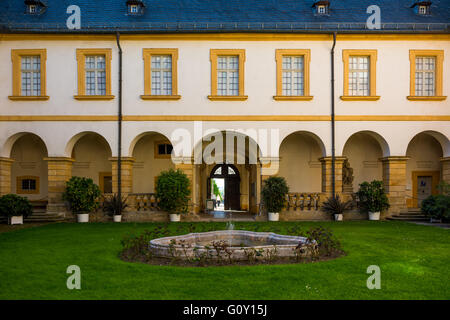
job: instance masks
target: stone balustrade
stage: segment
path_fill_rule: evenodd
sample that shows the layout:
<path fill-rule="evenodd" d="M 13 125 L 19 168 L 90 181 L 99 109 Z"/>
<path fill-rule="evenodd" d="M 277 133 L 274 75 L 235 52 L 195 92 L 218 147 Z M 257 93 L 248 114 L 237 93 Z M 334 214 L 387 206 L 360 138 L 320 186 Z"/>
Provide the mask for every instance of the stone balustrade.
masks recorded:
<path fill-rule="evenodd" d="M 131 193 L 128 195 L 128 199 L 129 211 L 159 211 L 158 202 L 158 200 L 155 193 Z"/>
<path fill-rule="evenodd" d="M 307 210 L 319 210 L 321 197 L 319 193 L 299 193 L 293 192 L 295 193 L 289 193 L 286 197 L 286 211 L 293 210 L 298 210 L 302 211 Z"/>

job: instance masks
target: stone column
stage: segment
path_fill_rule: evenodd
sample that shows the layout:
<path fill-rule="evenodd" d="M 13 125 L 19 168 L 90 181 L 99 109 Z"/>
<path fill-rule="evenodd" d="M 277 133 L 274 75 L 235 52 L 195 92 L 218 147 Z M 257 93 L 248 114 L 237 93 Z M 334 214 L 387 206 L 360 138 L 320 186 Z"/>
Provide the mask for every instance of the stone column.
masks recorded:
<path fill-rule="evenodd" d="M 65 214 L 67 209 L 62 198 L 62 195 L 65 189 L 66 183 L 72 176 L 72 165 L 75 160 L 71 158 L 65 157 L 48 157 L 43 160 L 48 162 L 48 199 L 47 212 L 54 213 L 61 213 Z"/>
<path fill-rule="evenodd" d="M 332 156 L 319 158 L 322 164 L 322 193 L 325 193 L 328 198 L 332 195 L 332 157 Z M 335 191 L 336 195 L 341 194 L 343 189 L 342 178 L 342 172 L 343 164 L 347 157 L 339 156 L 335 156 Z"/>
<path fill-rule="evenodd" d="M 9 158 L 0 157 L 0 196 L 6 195 L 11 193 L 11 170 L 12 164 L 14 161 L 13 159 Z"/>
<path fill-rule="evenodd" d="M 121 157 L 121 193 L 125 198 L 129 194 L 133 192 L 133 164 L 136 158 L 130 157 Z M 117 194 L 118 190 L 118 157 L 112 157 L 108 159 L 112 162 L 112 192 Z"/>
<path fill-rule="evenodd" d="M 441 176 L 442 181 L 443 181 L 450 184 L 450 157 L 445 157 L 441 159 L 442 168 L 441 171 Z"/>
<path fill-rule="evenodd" d="M 390 205 L 389 214 L 390 215 L 397 213 L 407 208 L 406 199 L 406 169 L 407 161 L 410 157 L 400 156 L 391 156 L 389 157 L 385 157 L 380 159 L 383 165 L 383 181 L 385 190 L 388 195 Z"/>

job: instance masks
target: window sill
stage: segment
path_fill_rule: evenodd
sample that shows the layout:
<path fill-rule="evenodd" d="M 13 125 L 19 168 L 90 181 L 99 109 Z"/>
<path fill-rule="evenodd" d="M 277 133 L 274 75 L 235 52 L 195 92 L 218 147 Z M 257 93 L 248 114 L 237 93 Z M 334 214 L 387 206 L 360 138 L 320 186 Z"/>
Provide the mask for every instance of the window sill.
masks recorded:
<path fill-rule="evenodd" d="M 142 100 L 177 100 L 181 99 L 181 96 L 179 95 L 142 95 L 140 96 Z"/>
<path fill-rule="evenodd" d="M 115 96 L 113 95 L 76 95 L 73 97 L 77 100 L 110 100 L 114 99 Z"/>
<path fill-rule="evenodd" d="M 225 96 L 213 95 L 209 95 L 208 98 L 209 100 L 214 101 L 244 101 L 248 99 L 248 96 Z"/>
<path fill-rule="evenodd" d="M 411 101 L 442 101 L 446 100 L 447 96 L 407 96 L 407 99 Z"/>
<path fill-rule="evenodd" d="M 380 99 L 380 96 L 340 96 L 341 100 L 346 101 L 376 101 Z"/>
<path fill-rule="evenodd" d="M 311 101 L 313 98 L 313 96 L 274 96 L 273 99 L 277 101 Z"/>
<path fill-rule="evenodd" d="M 49 98 L 49 96 L 10 96 L 8 97 L 10 100 L 17 101 L 37 101 L 48 100 Z"/>

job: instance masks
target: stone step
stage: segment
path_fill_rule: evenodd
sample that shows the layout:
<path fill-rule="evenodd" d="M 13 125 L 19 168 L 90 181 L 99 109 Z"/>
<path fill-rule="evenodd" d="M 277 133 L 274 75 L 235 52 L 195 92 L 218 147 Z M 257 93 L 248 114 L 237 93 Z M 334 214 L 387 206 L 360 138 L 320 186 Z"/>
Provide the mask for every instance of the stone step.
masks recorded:
<path fill-rule="evenodd" d="M 395 215 L 393 216 L 385 218 L 388 220 L 407 221 L 428 221 L 431 219 L 425 216 L 424 216 L 415 215 L 411 216 Z"/>

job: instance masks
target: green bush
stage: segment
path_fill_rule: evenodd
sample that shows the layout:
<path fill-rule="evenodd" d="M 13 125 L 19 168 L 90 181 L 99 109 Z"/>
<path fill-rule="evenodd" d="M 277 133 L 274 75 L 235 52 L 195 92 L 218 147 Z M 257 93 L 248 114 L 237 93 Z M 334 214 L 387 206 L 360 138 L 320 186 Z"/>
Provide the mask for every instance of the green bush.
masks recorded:
<path fill-rule="evenodd" d="M 162 210 L 167 212 L 170 214 L 179 214 L 188 212 L 188 205 L 190 198 L 190 181 L 186 174 L 185 174 L 179 168 L 178 170 L 170 169 L 170 170 L 161 172 L 157 179 L 156 191 L 156 195 L 159 201 L 158 205 Z"/>
<path fill-rule="evenodd" d="M 352 201 L 348 201 L 344 202 L 341 200 L 339 195 L 334 196 L 336 197 L 330 197 L 325 201 L 322 204 L 321 209 L 322 211 L 331 215 L 342 214 L 347 211 L 351 209 Z"/>
<path fill-rule="evenodd" d="M 431 195 L 421 202 L 421 209 L 422 213 L 432 218 L 437 219 L 450 219 L 450 196 L 442 194 L 437 195 Z"/>
<path fill-rule="evenodd" d="M 264 181 L 264 184 L 261 192 L 264 204 L 268 212 L 279 213 L 285 206 L 286 200 L 286 196 L 289 192 L 289 188 L 284 178 L 282 177 L 270 177 Z"/>
<path fill-rule="evenodd" d="M 383 185 L 383 181 L 375 180 L 371 182 L 363 182 L 360 186 L 359 190 L 357 193 L 360 202 L 359 203 L 361 212 L 365 213 L 372 212 L 380 212 L 386 210 L 390 207 L 388 198 L 386 194 Z"/>
<path fill-rule="evenodd" d="M 0 215 L 7 216 L 7 217 L 14 216 L 19 216 L 23 215 L 25 217 L 32 214 L 32 207 L 28 199 L 24 197 L 18 196 L 14 194 L 8 194 L 0 197 Z"/>
<path fill-rule="evenodd" d="M 63 199 L 69 202 L 71 211 L 78 214 L 85 213 L 89 213 L 93 211 L 98 208 L 99 204 L 99 198 L 101 194 L 99 187 L 95 184 L 92 179 L 88 178 L 74 176 L 70 180 L 66 182 L 66 188 L 63 194 Z"/>

